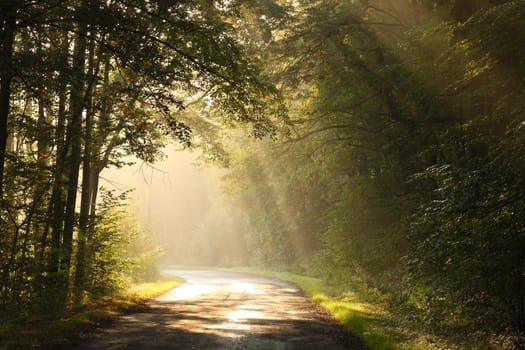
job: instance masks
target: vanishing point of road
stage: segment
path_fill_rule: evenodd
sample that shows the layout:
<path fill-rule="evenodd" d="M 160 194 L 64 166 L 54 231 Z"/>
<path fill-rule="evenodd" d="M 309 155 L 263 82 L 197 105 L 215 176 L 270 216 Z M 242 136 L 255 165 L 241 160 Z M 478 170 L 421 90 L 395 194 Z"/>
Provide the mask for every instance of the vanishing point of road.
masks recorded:
<path fill-rule="evenodd" d="M 361 350 L 366 348 L 360 340 L 348 332 L 324 311 L 315 305 L 294 286 L 285 282 L 244 273 L 202 270 L 168 270 L 173 273 L 186 279 L 186 283 L 154 300 L 136 312 L 120 317 L 109 326 L 67 347 L 74 350 L 166 350 L 170 349 L 227 350 L 239 349 L 258 350 L 340 350 L 344 349 Z"/>

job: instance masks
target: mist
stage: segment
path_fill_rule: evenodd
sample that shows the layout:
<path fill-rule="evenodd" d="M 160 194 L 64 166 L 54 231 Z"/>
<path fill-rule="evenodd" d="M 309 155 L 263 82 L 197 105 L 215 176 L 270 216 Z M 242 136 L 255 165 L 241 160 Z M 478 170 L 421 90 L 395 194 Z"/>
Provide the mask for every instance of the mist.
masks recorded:
<path fill-rule="evenodd" d="M 157 245 L 161 247 L 160 263 L 167 264 L 202 266 L 227 266 L 245 263 L 247 254 L 243 226 L 247 225 L 240 209 L 232 205 L 231 196 L 221 191 L 221 176 L 225 175 L 225 170 L 205 164 L 199 158 L 198 152 L 182 151 L 171 146 L 165 149 L 166 158 L 154 164 L 148 164 L 136 159 L 128 159 L 135 164 L 118 169 L 112 168 L 104 170 L 101 176 L 101 186 L 118 194 L 130 190 L 127 202 L 132 215 L 137 217 L 142 229 L 151 232 Z"/>

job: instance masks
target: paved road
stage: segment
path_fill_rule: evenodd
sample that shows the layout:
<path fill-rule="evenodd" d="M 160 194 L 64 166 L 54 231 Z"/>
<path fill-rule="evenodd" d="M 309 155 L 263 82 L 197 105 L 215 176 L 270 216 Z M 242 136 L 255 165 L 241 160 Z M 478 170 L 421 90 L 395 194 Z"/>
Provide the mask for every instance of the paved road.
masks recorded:
<path fill-rule="evenodd" d="M 76 350 L 131 350 L 206 349 L 221 350 L 226 349 L 275 350 L 338 350 L 343 349 L 360 350 L 365 348 L 360 341 L 348 333 L 324 312 L 314 305 L 295 287 L 289 283 L 242 273 L 217 271 L 191 270 L 170 270 L 175 274 L 186 279 L 186 283 L 151 302 L 142 310 L 135 313 L 123 316 L 110 327 L 95 334 L 91 339 L 83 341 L 70 348 Z"/>

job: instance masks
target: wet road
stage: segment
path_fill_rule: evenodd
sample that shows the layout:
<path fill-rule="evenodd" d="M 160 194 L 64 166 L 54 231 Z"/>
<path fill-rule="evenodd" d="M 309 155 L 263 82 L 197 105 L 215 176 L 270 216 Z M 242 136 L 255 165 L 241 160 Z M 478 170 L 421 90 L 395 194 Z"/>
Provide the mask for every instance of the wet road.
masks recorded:
<path fill-rule="evenodd" d="M 71 348 L 77 350 L 114 350 L 129 349 L 133 350 L 196 349 L 246 349 L 261 350 L 280 349 L 314 350 L 365 349 L 360 341 L 348 333 L 324 312 L 314 305 L 294 286 L 285 282 L 243 273 L 216 271 L 192 270 L 170 270 L 175 274 L 186 279 L 186 283 L 151 302 L 144 309 L 132 314 L 123 316 L 110 327 L 94 335 L 92 339 L 84 341 Z"/>

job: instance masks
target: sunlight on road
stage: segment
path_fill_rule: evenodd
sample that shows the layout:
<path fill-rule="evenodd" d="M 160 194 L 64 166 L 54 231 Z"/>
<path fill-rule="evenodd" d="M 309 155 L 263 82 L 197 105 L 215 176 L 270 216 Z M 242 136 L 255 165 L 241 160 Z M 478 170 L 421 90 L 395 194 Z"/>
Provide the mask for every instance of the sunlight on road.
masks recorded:
<path fill-rule="evenodd" d="M 263 313 L 259 311 L 247 310 L 236 310 L 228 313 L 227 317 L 230 322 L 243 322 L 250 319 L 258 319 L 263 318 Z"/>
<path fill-rule="evenodd" d="M 225 341 L 232 340 L 239 341 L 248 334 L 262 333 L 269 334 L 277 332 L 275 323 L 292 317 L 298 319 L 305 319 L 302 311 L 289 307 L 293 302 L 297 290 L 289 284 L 263 278 L 243 275 L 238 275 L 234 273 L 222 274 L 212 271 L 200 270 L 166 270 L 187 280 L 185 283 L 156 299 L 167 304 L 183 302 L 186 310 L 192 310 L 182 315 L 185 321 L 171 323 L 168 328 L 181 330 L 195 334 L 204 334 L 216 336 Z M 287 305 L 286 308 L 275 309 L 275 305 Z M 276 347 L 272 339 L 272 348 Z"/>
<path fill-rule="evenodd" d="M 237 310 L 231 311 L 227 313 L 225 322 L 215 325 L 210 326 L 207 328 L 214 333 L 221 336 L 231 338 L 239 338 L 245 335 L 245 333 L 239 333 L 239 331 L 251 331 L 254 320 L 266 318 L 263 312 L 252 310 L 259 308 L 255 305 L 239 305 Z"/>
<path fill-rule="evenodd" d="M 259 289 L 258 289 L 256 285 L 252 283 L 239 282 L 232 285 L 233 289 L 235 289 L 236 292 L 240 292 L 250 294 L 261 294 L 264 292 Z"/>
<path fill-rule="evenodd" d="M 337 343 L 338 339 L 332 335 L 335 329 L 316 315 L 315 310 L 308 306 L 308 301 L 291 285 L 284 282 L 242 273 L 206 270 L 170 270 L 170 272 L 185 279 L 185 283 L 156 299 L 137 312 L 122 316 L 115 326 L 77 350 L 143 349 L 220 350 L 245 349 L 283 350 L 287 349 L 316 350 L 345 350 L 349 348 Z"/>
<path fill-rule="evenodd" d="M 207 294 L 213 293 L 220 289 L 224 289 L 231 292 L 249 294 L 263 294 L 264 292 L 253 283 L 241 282 L 235 282 L 224 280 L 225 281 L 218 280 L 210 281 L 210 283 L 204 283 L 201 281 L 187 280 L 184 284 L 157 298 L 158 301 L 163 301 L 168 302 L 173 301 L 177 301 L 195 298 Z"/>
<path fill-rule="evenodd" d="M 166 302 L 183 300 L 195 298 L 203 295 L 212 293 L 218 289 L 218 286 L 214 285 L 204 284 L 199 284 L 188 282 L 178 287 L 163 295 L 155 300 L 162 301 L 166 301 Z"/>
<path fill-rule="evenodd" d="M 217 297 L 217 295 L 225 295 L 225 301 L 230 300 L 230 295 L 263 295 L 267 286 L 241 280 L 218 278 L 205 272 L 187 271 L 181 271 L 180 275 L 186 278 L 186 283 L 157 298 L 158 301 L 165 302 L 200 300 L 209 298 L 212 299 Z M 254 304 L 238 304 L 231 310 L 221 316 L 217 315 L 222 322 L 205 325 L 190 321 L 186 321 L 182 328 L 190 328 L 194 332 L 210 333 L 229 338 L 239 338 L 246 332 L 251 330 L 252 326 L 250 321 L 264 319 L 268 317 L 265 313 L 266 306 Z M 214 313 L 218 310 L 209 310 L 210 314 Z M 177 324 L 177 328 L 182 326 Z"/>

